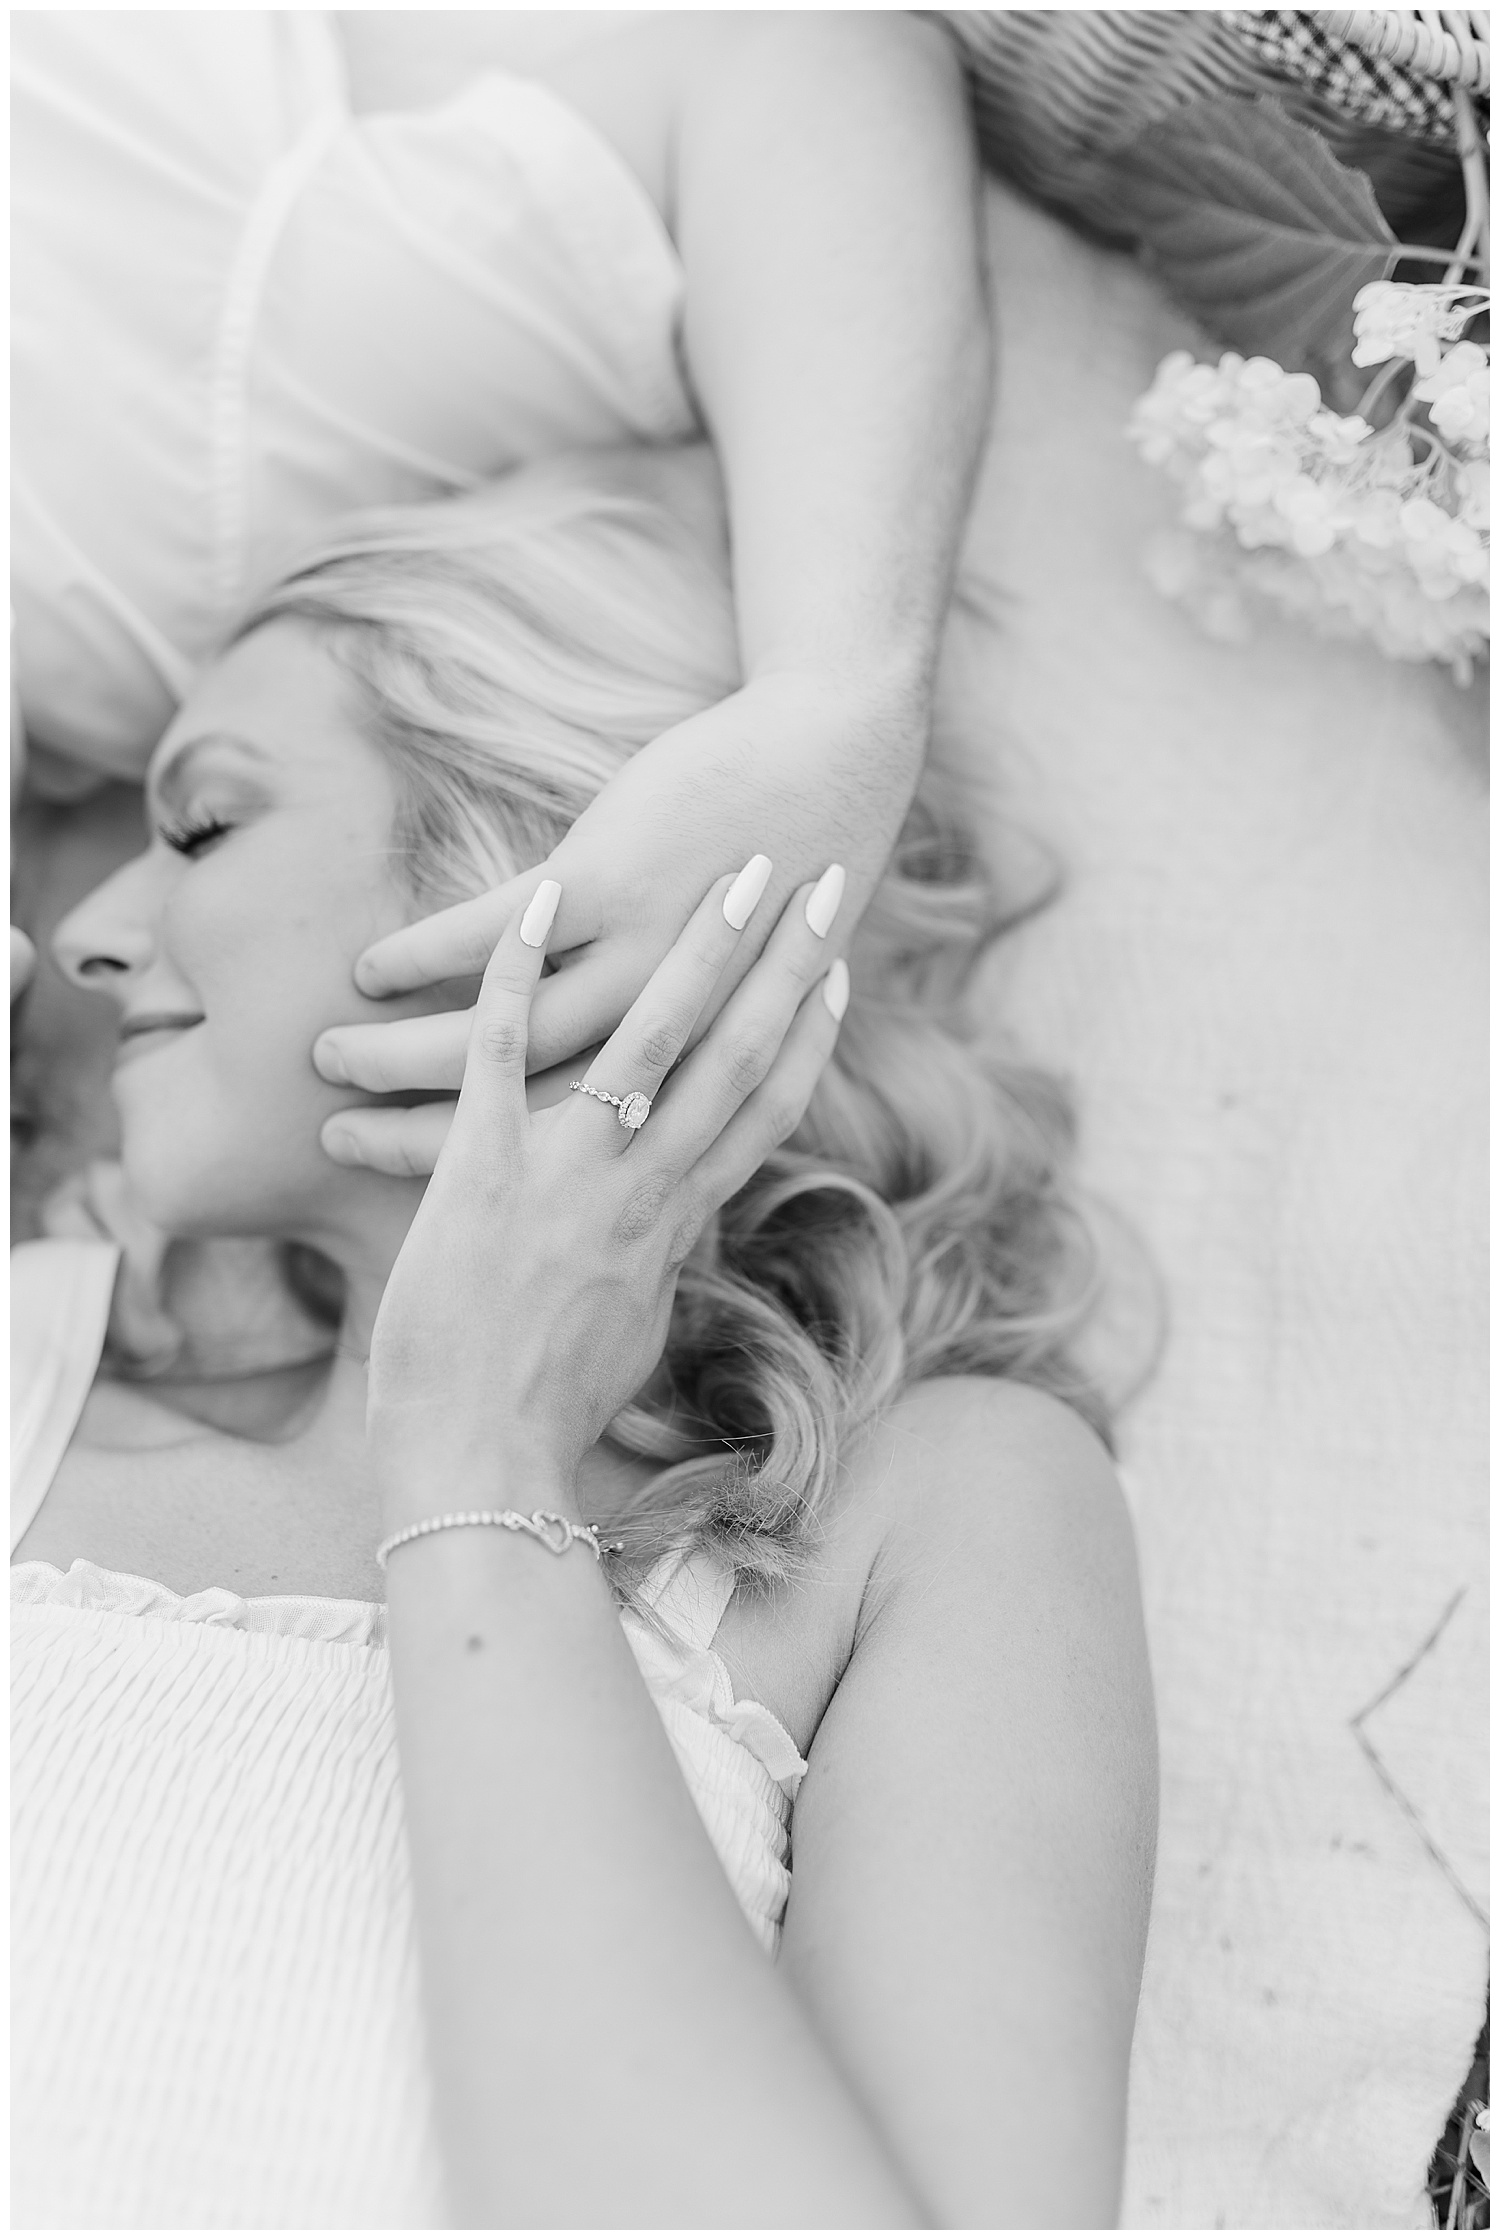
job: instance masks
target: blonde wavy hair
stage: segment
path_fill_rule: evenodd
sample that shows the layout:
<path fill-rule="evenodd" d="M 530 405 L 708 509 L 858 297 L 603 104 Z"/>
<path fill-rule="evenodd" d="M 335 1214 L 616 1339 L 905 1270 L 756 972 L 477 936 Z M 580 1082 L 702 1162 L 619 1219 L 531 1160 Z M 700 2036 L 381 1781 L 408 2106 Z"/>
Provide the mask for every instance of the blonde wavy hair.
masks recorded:
<path fill-rule="evenodd" d="M 1068 1100 L 1054 1077 L 977 1049 L 963 999 L 977 958 L 1024 909 L 1007 912 L 972 838 L 972 807 L 934 759 L 850 951 L 853 994 L 838 1044 L 800 1128 L 717 1216 L 682 1270 L 661 1370 L 610 1427 L 616 1445 L 659 1466 L 619 1528 L 628 1571 L 682 1545 L 710 1545 L 748 1579 L 783 1580 L 810 1554 L 851 1436 L 915 1381 L 953 1373 L 1013 1378 L 1061 1396 L 1108 1438 L 1105 1404 L 1073 1354 L 1099 1296 L 1101 1255 L 1067 1175 L 1072 1133 Z M 740 681 L 722 509 L 712 468 L 700 454 L 593 453 L 524 470 L 472 496 L 358 517 L 255 602 L 238 635 L 290 616 L 326 631 L 365 699 L 372 731 L 398 774 L 399 807 L 393 839 L 418 909 L 479 892 L 543 858 L 626 758 L 673 725 L 728 696 Z"/>

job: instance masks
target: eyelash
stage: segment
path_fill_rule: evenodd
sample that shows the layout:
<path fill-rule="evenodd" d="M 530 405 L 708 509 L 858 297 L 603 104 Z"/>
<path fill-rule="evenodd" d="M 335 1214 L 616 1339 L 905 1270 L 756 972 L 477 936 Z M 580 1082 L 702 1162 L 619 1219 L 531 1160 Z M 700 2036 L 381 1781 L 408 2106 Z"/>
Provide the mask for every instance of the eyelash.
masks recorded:
<path fill-rule="evenodd" d="M 161 826 L 161 837 L 166 845 L 190 859 L 194 858 L 206 845 L 229 831 L 231 827 L 219 819 L 209 816 L 196 821 L 188 820 L 177 826 Z"/>

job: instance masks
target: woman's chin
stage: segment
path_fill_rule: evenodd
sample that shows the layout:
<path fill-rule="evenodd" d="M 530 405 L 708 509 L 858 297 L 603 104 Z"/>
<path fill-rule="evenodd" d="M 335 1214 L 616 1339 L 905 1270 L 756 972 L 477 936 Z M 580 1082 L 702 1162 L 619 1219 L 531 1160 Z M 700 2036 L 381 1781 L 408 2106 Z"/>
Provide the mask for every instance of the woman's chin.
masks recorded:
<path fill-rule="evenodd" d="M 202 1143 L 180 1129 L 138 1129 L 127 1125 L 122 1131 L 121 1164 L 134 1203 L 146 1220 L 173 1239 L 194 1240 L 231 1237 L 276 1239 L 304 1234 L 316 1207 L 321 1176 L 307 1161 L 308 1171 L 265 1172 L 262 1161 L 236 1154 L 221 1144 L 206 1155 Z"/>
<path fill-rule="evenodd" d="M 143 1220 L 171 1240 L 193 1240 L 244 1233 L 239 1218 L 241 1209 L 222 1202 L 212 1191 L 194 1189 L 191 1176 L 180 1173 L 169 1180 L 162 1176 L 154 1160 L 139 1165 L 126 1156 L 121 1160 L 132 1200 Z"/>

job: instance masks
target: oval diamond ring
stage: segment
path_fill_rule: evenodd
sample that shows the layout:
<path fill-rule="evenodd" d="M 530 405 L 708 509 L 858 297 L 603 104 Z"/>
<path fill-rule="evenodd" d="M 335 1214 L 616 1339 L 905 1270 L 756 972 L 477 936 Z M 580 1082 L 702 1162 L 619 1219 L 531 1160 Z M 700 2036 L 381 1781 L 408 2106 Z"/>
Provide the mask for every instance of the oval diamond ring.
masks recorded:
<path fill-rule="evenodd" d="M 643 1126 L 650 1113 L 651 1101 L 643 1092 L 633 1091 L 621 1098 L 583 1081 L 569 1082 L 569 1089 L 587 1094 L 617 1108 L 619 1124 L 629 1131 L 634 1132 Z"/>

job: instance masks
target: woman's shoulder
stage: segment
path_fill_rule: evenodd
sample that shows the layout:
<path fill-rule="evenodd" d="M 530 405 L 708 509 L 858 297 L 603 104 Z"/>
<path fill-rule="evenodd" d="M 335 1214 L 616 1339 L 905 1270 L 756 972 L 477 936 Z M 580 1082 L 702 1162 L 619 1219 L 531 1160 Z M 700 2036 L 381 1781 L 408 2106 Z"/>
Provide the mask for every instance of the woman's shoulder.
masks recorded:
<path fill-rule="evenodd" d="M 1123 1514 L 1123 1497 L 1111 1457 L 1098 1434 L 1076 1409 L 1048 1391 L 1016 1380 L 974 1375 L 933 1378 L 912 1386 L 864 1432 L 849 1459 L 849 1487 L 838 1522 L 868 1545 L 871 1570 L 908 1547 L 978 1534 L 987 1544 L 997 1544 L 1036 1518 L 1062 1513 L 1074 1532 L 1084 1514 Z"/>
<path fill-rule="evenodd" d="M 857 1647 L 876 1630 L 899 1628 L 906 1612 L 931 1606 L 934 1581 L 959 1579 L 977 1615 L 989 1609 L 999 1618 L 1005 1592 L 1053 1583 L 1064 1594 L 1073 1575 L 1107 1573 L 1127 1599 L 1135 1592 L 1133 1538 L 1117 1476 L 1104 1444 L 1077 1411 L 1045 1391 L 1014 1381 L 976 1375 L 933 1378 L 911 1386 L 852 1441 L 815 1555 L 796 1582 L 771 1597 L 736 1597 L 715 1641 L 741 1690 L 770 1705 L 805 1753 Z"/>
<path fill-rule="evenodd" d="M 882 1435 L 920 1447 L 935 1442 L 951 1452 L 961 1447 L 977 1462 L 988 1452 L 1020 1443 L 1030 1451 L 1096 1455 L 1109 1461 L 1102 1439 L 1076 1407 L 1046 1389 L 1018 1379 L 983 1374 L 932 1377 L 909 1385 L 871 1429 L 877 1441 Z"/>

